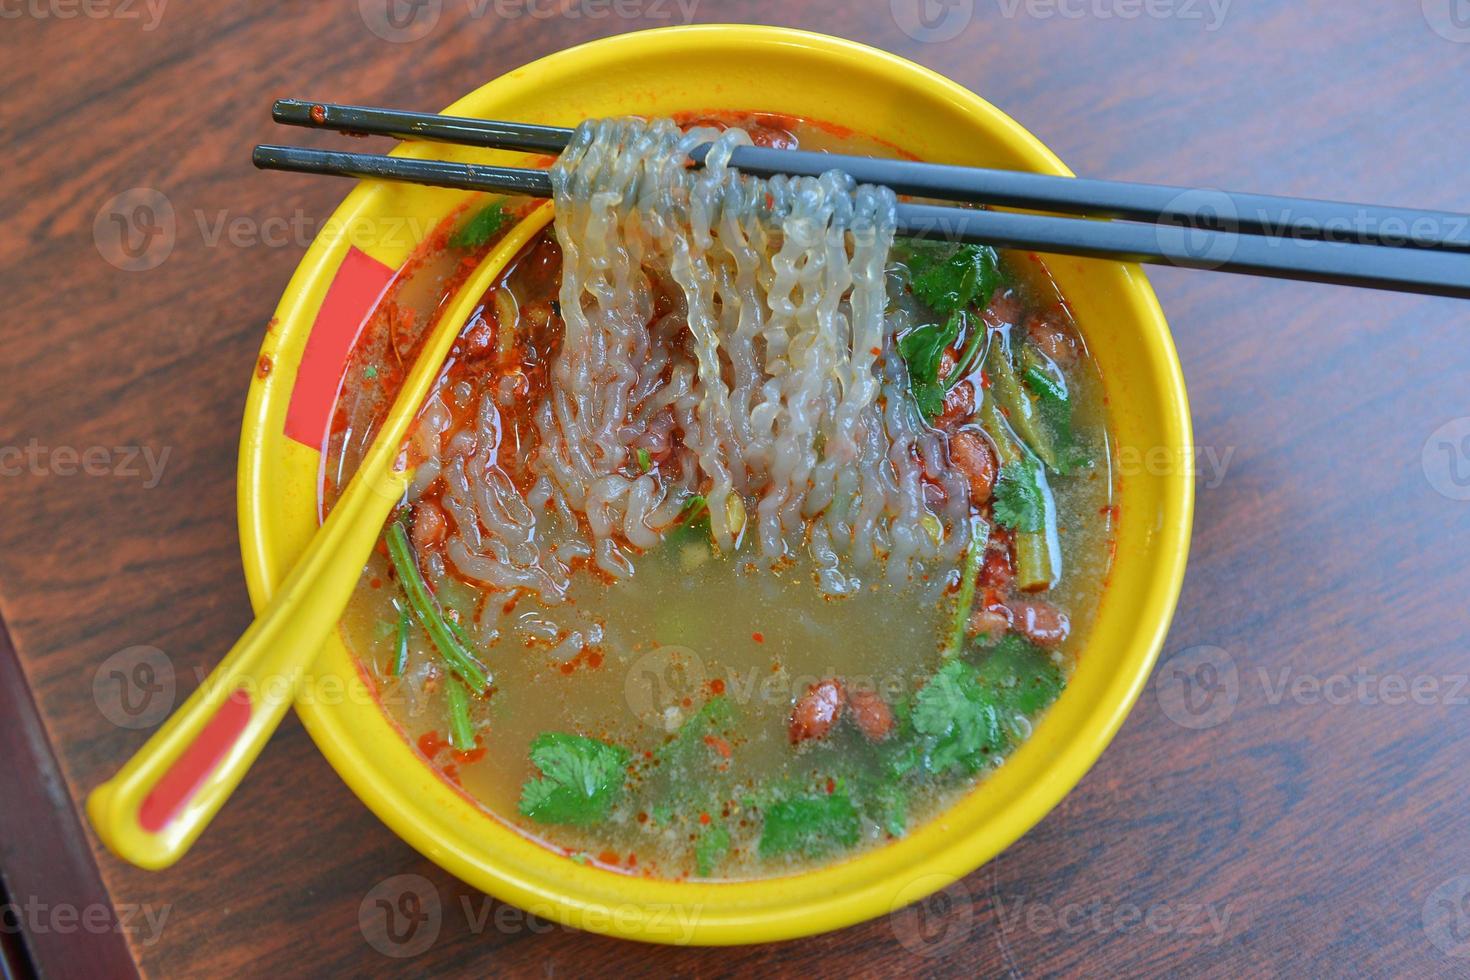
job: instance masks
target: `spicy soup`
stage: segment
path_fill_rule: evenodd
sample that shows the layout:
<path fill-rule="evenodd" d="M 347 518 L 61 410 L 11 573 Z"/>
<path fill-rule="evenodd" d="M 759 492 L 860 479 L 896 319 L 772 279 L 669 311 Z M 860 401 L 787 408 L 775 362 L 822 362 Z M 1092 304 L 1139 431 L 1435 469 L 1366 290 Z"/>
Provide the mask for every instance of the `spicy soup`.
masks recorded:
<path fill-rule="evenodd" d="M 699 179 L 664 165 L 695 137 L 669 127 L 606 124 L 559 162 L 558 223 L 520 252 L 467 323 L 409 446 L 416 479 L 343 617 L 344 636 L 377 684 L 384 706 L 430 764 L 496 816 L 575 861 L 662 878 L 748 878 L 787 873 L 896 838 L 937 813 L 1003 761 L 1060 692 L 1085 642 L 1107 575 L 1113 521 L 1105 399 L 1080 329 L 1036 256 L 894 238 L 884 224 L 885 198 L 835 181 L 771 187 L 728 172 Z M 324 506 L 350 475 L 435 313 L 526 205 L 493 200 L 454 218 L 403 272 L 354 349 L 326 451 Z M 703 141 L 738 129 L 758 144 L 893 155 L 878 142 L 785 116 L 720 114 L 681 121 Z M 633 161 L 643 183 L 609 186 Z M 649 204 L 649 186 L 679 207 Z"/>

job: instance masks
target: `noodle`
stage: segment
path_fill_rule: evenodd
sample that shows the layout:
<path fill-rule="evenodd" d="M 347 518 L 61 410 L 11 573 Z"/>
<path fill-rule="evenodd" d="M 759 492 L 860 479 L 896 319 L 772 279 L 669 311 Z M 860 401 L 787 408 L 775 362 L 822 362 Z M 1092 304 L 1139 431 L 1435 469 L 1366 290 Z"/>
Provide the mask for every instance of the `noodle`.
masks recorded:
<path fill-rule="evenodd" d="M 573 559 L 590 555 L 602 572 L 619 579 L 633 575 L 635 554 L 655 546 L 699 495 L 707 502 L 712 535 L 722 551 L 746 547 L 770 564 L 805 551 L 826 594 L 851 594 L 874 574 L 902 584 L 918 573 L 918 563 L 956 561 L 969 508 L 963 478 L 946 465 L 942 436 L 921 421 L 907 396 L 908 376 L 895 347 L 905 314 L 889 314 L 886 268 L 894 234 L 895 197 L 888 189 L 856 185 L 836 171 L 817 178 L 752 179 L 726 166 L 733 147 L 751 142 L 742 129 L 682 131 L 670 121 L 629 119 L 584 122 L 551 170 L 562 259 L 560 306 L 565 328 L 545 399 L 534 411 L 539 443 L 528 457 L 529 486 L 524 495 L 501 469 L 498 393 L 481 395 L 474 440 L 449 444 L 433 463 L 446 482 L 444 503 L 455 524 L 446 553 L 457 573 L 492 589 L 526 589 L 548 607 L 563 601 Z M 702 169 L 684 166 L 690 148 L 713 143 Z M 426 417 L 442 430 L 443 405 Z"/>

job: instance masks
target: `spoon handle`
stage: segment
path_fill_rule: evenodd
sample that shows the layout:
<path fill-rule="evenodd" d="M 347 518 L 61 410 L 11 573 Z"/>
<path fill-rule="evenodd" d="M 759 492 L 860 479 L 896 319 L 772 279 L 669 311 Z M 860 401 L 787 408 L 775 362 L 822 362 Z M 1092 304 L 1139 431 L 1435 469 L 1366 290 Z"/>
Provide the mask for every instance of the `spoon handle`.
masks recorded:
<path fill-rule="evenodd" d="M 170 866 L 186 852 L 239 783 L 296 696 L 305 673 L 345 607 L 388 517 L 405 493 L 411 474 L 401 449 L 415 417 L 437 379 L 453 343 L 485 294 L 520 250 L 552 220 L 552 206 L 540 205 L 506 234 L 463 285 L 433 327 L 361 465 L 318 532 L 258 617 L 193 693 L 114 776 L 89 794 L 86 813 L 102 841 L 116 854 L 137 866 L 155 870 Z"/>
<path fill-rule="evenodd" d="M 95 789 L 86 802 L 89 818 L 103 841 L 118 855 L 141 867 L 161 870 L 183 855 L 239 783 L 292 702 L 307 668 L 349 599 L 386 519 L 407 488 L 408 471 L 382 465 L 374 474 L 367 460 L 265 609 L 190 696 L 114 777 Z M 379 439 L 390 450 L 398 443 Z"/>

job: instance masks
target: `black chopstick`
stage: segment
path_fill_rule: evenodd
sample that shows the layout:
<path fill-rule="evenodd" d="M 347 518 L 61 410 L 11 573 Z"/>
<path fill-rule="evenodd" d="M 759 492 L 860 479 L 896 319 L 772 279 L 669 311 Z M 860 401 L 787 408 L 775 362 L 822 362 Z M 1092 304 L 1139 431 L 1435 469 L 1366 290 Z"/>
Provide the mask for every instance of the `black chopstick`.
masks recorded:
<path fill-rule="evenodd" d="M 833 169 L 843 170 L 859 182 L 886 185 L 901 194 L 947 201 L 986 204 L 1283 238 L 1470 251 L 1470 215 L 1436 211 L 1048 175 L 910 161 L 742 146 L 733 152 L 730 164 L 743 172 L 764 177 L 784 174 L 816 176 Z M 567 128 L 297 100 L 278 100 L 273 107 L 273 119 L 281 124 L 338 130 L 342 132 L 534 152 L 560 152 L 573 133 Z M 690 153 L 695 163 L 702 163 L 708 146 L 700 146 Z"/>
<path fill-rule="evenodd" d="M 304 173 L 399 181 L 432 186 L 548 198 L 553 195 L 549 172 L 543 170 L 460 163 L 273 145 L 260 145 L 255 148 L 252 159 L 257 168 Z"/>
<path fill-rule="evenodd" d="M 568 128 L 450 116 L 380 108 L 280 99 L 273 104 L 272 118 L 278 124 L 335 130 L 350 135 L 382 135 L 397 138 L 536 152 L 559 153 L 569 143 L 573 130 Z"/>
<path fill-rule="evenodd" d="M 1268 237 L 1198 229 L 910 204 L 898 206 L 898 234 L 906 236 L 988 244 L 1001 247 L 1042 251 L 1462 298 L 1470 298 L 1470 258 L 1458 252 Z M 257 146 L 253 158 L 256 167 L 307 173 L 400 181 L 459 189 L 550 197 L 551 185 L 547 171 L 280 146 Z"/>

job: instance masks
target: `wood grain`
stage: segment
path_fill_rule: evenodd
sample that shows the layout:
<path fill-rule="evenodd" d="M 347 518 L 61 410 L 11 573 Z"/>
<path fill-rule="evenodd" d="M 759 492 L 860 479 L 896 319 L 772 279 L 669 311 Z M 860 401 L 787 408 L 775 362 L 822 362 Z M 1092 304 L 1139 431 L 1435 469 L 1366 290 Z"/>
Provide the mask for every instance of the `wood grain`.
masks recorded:
<path fill-rule="evenodd" d="M 346 789 L 290 720 L 207 835 L 176 869 L 148 875 L 97 852 L 104 884 L 116 906 L 168 911 L 162 929 L 125 934 L 146 975 L 363 974 L 394 966 L 362 936 L 358 906 L 388 876 L 421 874 L 440 895 L 443 925 L 429 951 L 399 966 L 457 974 L 1013 974 L 1466 973 L 1458 937 L 1469 934 L 1470 836 L 1463 832 L 1470 752 L 1466 644 L 1470 511 L 1453 478 L 1470 472 L 1463 445 L 1429 441 L 1441 424 L 1470 415 L 1466 304 L 1169 270 L 1152 274 L 1186 365 L 1199 444 L 1225 466 L 1202 468 L 1192 563 L 1166 656 L 1206 645 L 1238 681 L 1229 716 L 1206 730 L 1177 725 L 1180 688 L 1167 663 L 1099 764 L 1055 811 L 1009 851 L 919 910 L 807 941 L 737 950 L 654 949 L 552 927 L 488 903 L 396 840 Z M 346 190 L 339 182 L 252 171 L 248 147 L 274 138 L 266 107 L 281 95 L 433 109 L 508 68 L 585 39 L 683 20 L 676 3 L 630 3 L 643 17 L 504 16 L 528 8 L 447 0 L 429 37 L 391 44 L 366 29 L 357 3 L 167 3 L 152 30 L 146 4 L 101 3 L 110 16 L 60 18 L 67 0 L 4 5 L 0 269 L 7 355 L 0 392 L 0 445 L 45 460 L 0 477 L 0 607 L 74 804 L 147 735 L 108 720 L 92 682 L 99 665 L 127 647 L 153 646 L 170 658 L 181 697 L 249 621 L 235 535 L 234 478 L 238 423 L 260 333 L 306 242 L 239 244 L 210 235 L 218 220 L 323 219 Z M 1087 175 L 1468 210 L 1470 47 L 1434 31 L 1419 5 L 1258 0 L 1199 2 L 975 0 L 971 21 L 954 39 L 924 43 L 901 31 L 887 3 L 698 1 L 695 19 L 792 25 L 853 37 L 930 65 L 994 101 Z M 113 196 L 136 186 L 157 189 L 176 209 L 178 239 L 157 269 L 131 273 L 108 264 L 94 242 L 94 220 Z M 167 452 L 160 481 L 119 472 L 122 446 Z M 108 449 L 107 475 L 72 475 L 59 447 Z M 74 903 L 41 877 L 21 897 Z M 1395 705 L 1392 677 L 1423 695 Z"/>

